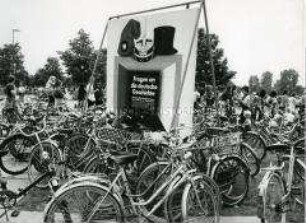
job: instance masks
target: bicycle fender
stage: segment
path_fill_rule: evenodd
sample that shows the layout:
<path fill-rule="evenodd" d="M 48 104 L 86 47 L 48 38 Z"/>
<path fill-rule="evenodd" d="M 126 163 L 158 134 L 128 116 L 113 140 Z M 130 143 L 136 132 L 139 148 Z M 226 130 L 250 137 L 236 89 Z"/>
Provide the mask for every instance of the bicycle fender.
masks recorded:
<path fill-rule="evenodd" d="M 266 189 L 268 185 L 269 180 L 271 175 L 271 172 L 269 171 L 267 172 L 266 172 L 264 176 L 258 186 L 258 195 L 264 197 L 266 194 Z"/>
<path fill-rule="evenodd" d="M 63 193 L 81 185 L 84 186 L 95 186 L 102 189 L 106 191 L 109 191 L 109 188 L 101 185 L 97 183 L 86 181 L 82 181 L 76 184 L 72 185 L 71 185 L 59 191 L 55 192 L 51 199 L 45 207 L 43 214 L 44 217 L 42 218 L 45 219 L 46 217 L 46 215 L 48 210 L 52 204 L 57 198 L 59 196 Z M 120 195 L 120 197 L 118 197 L 118 195 L 111 192 L 109 192 L 110 196 L 111 196 L 117 201 L 121 208 L 122 206 L 123 208 L 124 202 L 123 204 L 123 200 Z"/>
<path fill-rule="evenodd" d="M 245 134 L 250 134 L 258 136 L 264 143 L 266 147 L 267 146 L 267 142 L 262 136 L 260 133 L 253 131 L 249 131 Z"/>
<path fill-rule="evenodd" d="M 145 170 L 143 170 L 139 177 L 139 180 L 141 178 L 146 169 L 151 168 L 151 166 L 153 166 L 157 164 L 163 164 L 167 165 L 170 163 L 166 161 L 157 161 L 150 164 L 150 165 L 145 168 Z"/>
<path fill-rule="evenodd" d="M 77 177 L 70 180 L 62 185 L 56 192 L 57 194 L 57 191 L 62 190 L 65 188 L 75 184 L 79 183 L 83 181 L 91 182 L 100 184 L 104 186 L 110 186 L 111 183 L 109 179 L 104 178 L 96 176 L 89 176 L 83 175 L 85 176 L 77 176 Z"/>
<path fill-rule="evenodd" d="M 225 155 L 220 157 L 220 159 L 216 162 L 214 163 L 213 167 L 210 172 L 209 175 L 211 177 L 213 177 L 216 169 L 219 163 L 220 163 L 225 159 L 229 157 L 233 157 L 240 160 L 244 166 L 248 171 L 249 176 L 250 174 L 250 169 L 245 161 L 238 155 L 234 154 L 229 154 L 231 155 Z"/>
<path fill-rule="evenodd" d="M 47 139 L 42 141 L 42 143 L 47 142 L 45 143 L 49 143 L 55 147 L 58 148 L 58 143 L 54 140 L 53 140 L 50 138 Z"/>

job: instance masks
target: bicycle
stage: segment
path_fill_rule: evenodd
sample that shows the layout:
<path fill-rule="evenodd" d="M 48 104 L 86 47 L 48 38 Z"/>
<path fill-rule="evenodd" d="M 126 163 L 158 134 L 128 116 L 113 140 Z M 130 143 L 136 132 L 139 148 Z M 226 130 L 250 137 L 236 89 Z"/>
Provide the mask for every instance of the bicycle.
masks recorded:
<path fill-rule="evenodd" d="M 43 115 L 42 117 L 36 118 L 31 117 L 26 119 L 26 120 L 29 125 L 25 123 L 15 126 L 14 131 L 11 135 L 4 140 L 0 145 L 0 166 L 3 171 L 7 173 L 12 175 L 16 175 L 24 173 L 27 169 L 28 165 L 28 159 L 33 147 L 36 144 L 41 145 L 43 140 L 47 138 L 45 133 L 46 127 L 46 119 Z M 37 124 L 42 122 L 43 127 L 40 130 Z M 48 141 L 49 144 L 53 142 Z"/>
<path fill-rule="evenodd" d="M 299 149 L 304 155 L 305 151 L 298 147 L 296 145 L 306 140 L 301 138 L 300 140 L 293 142 L 286 140 L 281 144 L 274 144 L 267 147 L 267 151 L 273 151 L 278 153 L 278 165 L 272 165 L 271 162 L 269 167 L 262 169 L 267 171 L 264 176 L 258 188 L 259 189 L 258 196 L 258 206 L 257 215 L 263 223 L 276 222 L 286 222 L 286 215 L 294 203 L 303 204 L 305 194 L 304 179 L 299 179 L 303 184 L 297 187 L 296 181 L 299 176 L 296 169 L 301 167 L 305 174 L 306 167 L 305 163 L 296 156 Z M 289 150 L 289 154 L 280 155 Z M 297 190 L 300 190 L 298 198 L 297 196 Z"/>
<path fill-rule="evenodd" d="M 88 173 L 102 173 L 110 168 L 105 165 L 105 159 L 102 153 L 107 150 L 120 151 L 129 151 L 135 153 L 137 153 L 139 157 L 138 162 L 134 163 L 133 166 L 136 175 L 137 177 L 146 166 L 154 161 L 154 157 L 149 151 L 144 148 L 146 142 L 143 140 L 132 140 L 128 139 L 122 130 L 117 128 L 109 127 L 101 127 L 98 119 L 93 116 L 92 117 L 88 116 L 87 118 L 92 120 L 92 126 L 89 133 L 87 135 L 81 134 L 76 135 L 69 139 L 66 147 L 65 148 L 65 154 L 68 160 L 67 161 L 68 164 L 72 169 L 80 171 L 84 171 Z M 77 144 L 82 146 L 74 146 Z"/>
<path fill-rule="evenodd" d="M 67 179 L 69 176 L 63 167 L 62 169 L 63 163 L 59 162 L 57 163 L 49 163 L 48 167 L 46 172 L 41 176 L 24 188 L 18 190 L 18 192 L 13 191 L 7 188 L 7 180 L 0 178 L 0 205 L 3 207 L 4 211 L 0 216 L 0 219 L 5 216 L 8 223 L 9 221 L 8 211 L 12 210 L 11 216 L 16 217 L 21 213 L 17 208 L 18 204 L 23 201 L 21 200 L 26 197 L 29 191 L 31 190 L 41 182 L 48 178 L 48 186 L 53 194 L 59 187 L 57 179 L 62 178 L 64 175 Z M 44 156 L 44 159 L 48 159 L 48 156 Z"/>
<path fill-rule="evenodd" d="M 169 214 L 169 207 L 177 207 L 177 203 L 169 204 L 169 202 L 176 202 L 175 199 L 171 199 L 171 194 L 175 194 L 176 189 L 184 185 L 184 192 L 182 198 L 182 210 L 180 215 L 183 220 L 194 217 L 189 215 L 195 214 L 195 212 L 189 212 L 191 206 L 199 208 L 198 212 L 203 218 L 207 217 L 213 222 L 217 222 L 218 216 L 218 205 L 216 202 L 214 194 L 200 176 L 195 174 L 195 170 L 189 170 L 183 161 L 178 167 L 154 193 L 147 199 L 143 199 L 154 185 L 151 185 L 147 190 L 140 194 L 135 194 L 131 188 L 129 178 L 126 174 L 126 166 L 135 161 L 139 156 L 127 153 L 119 155 L 113 155 L 109 158 L 117 164 L 119 170 L 117 174 L 111 182 L 107 186 L 92 182 L 82 181 L 71 186 L 66 187 L 59 192 L 46 207 L 44 218 L 44 222 L 64 221 L 65 222 L 100 220 L 98 222 L 114 220 L 121 222 L 125 221 L 127 217 L 136 217 L 140 216 L 144 219 L 155 222 L 158 220 L 164 222 L 167 220 L 173 222 L 171 218 L 176 216 Z M 155 212 L 164 204 L 165 216 L 159 217 Z M 184 154 L 184 159 L 187 159 L 191 156 L 182 149 L 180 155 L 175 155 L 180 157 Z M 191 205 L 191 201 L 198 202 L 198 205 Z M 153 208 L 148 208 L 149 204 L 153 204 Z M 160 199 L 155 204 L 156 198 Z M 203 217 L 205 210 L 207 215 Z M 79 204 L 80 199 L 83 201 Z M 205 199 L 200 201 L 200 198 Z"/>
<path fill-rule="evenodd" d="M 180 135 L 180 131 L 184 132 L 188 132 L 187 126 L 180 126 L 170 131 L 168 135 L 164 135 L 164 140 L 159 143 L 156 150 L 159 152 L 158 162 L 153 163 L 144 170 L 138 181 L 140 182 L 145 175 L 150 173 L 150 172 L 161 173 L 166 169 L 170 170 L 173 166 L 173 162 L 169 162 L 173 150 L 175 150 L 176 146 L 184 142 L 184 147 L 189 147 L 192 153 L 192 156 L 189 160 L 188 166 L 196 169 L 198 173 L 204 174 L 207 183 L 213 190 L 216 195 L 220 193 L 223 201 L 224 205 L 232 206 L 238 204 L 244 200 L 248 192 L 250 171 L 245 161 L 241 158 L 240 154 L 224 153 L 224 149 L 222 143 L 230 145 L 236 145 L 240 143 L 240 137 L 236 138 L 237 142 L 230 137 L 226 136 L 225 137 L 216 135 L 213 137 L 208 129 L 215 131 L 217 130 L 224 131 L 224 129 L 215 129 L 206 128 L 203 132 L 191 133 L 191 135 L 184 138 Z M 165 177 L 172 172 L 164 172 Z M 154 179 L 157 177 L 152 177 L 150 178 Z M 231 139 L 229 144 L 229 138 Z M 240 186 L 238 187 L 238 182 Z"/>

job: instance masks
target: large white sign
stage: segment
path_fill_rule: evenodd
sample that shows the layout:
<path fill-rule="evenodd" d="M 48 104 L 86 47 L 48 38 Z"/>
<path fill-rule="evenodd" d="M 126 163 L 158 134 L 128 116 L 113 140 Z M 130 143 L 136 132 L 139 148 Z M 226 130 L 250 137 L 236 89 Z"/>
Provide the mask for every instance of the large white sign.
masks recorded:
<path fill-rule="evenodd" d="M 174 116 L 176 106 L 178 106 L 178 115 L 177 124 L 185 124 L 191 126 L 192 122 L 194 97 L 196 54 L 197 39 L 192 43 L 193 34 L 196 27 L 200 8 L 147 15 L 128 17 L 116 19 L 112 19 L 109 23 L 107 46 L 108 51 L 107 68 L 107 108 L 114 111 L 119 114 L 126 109 L 134 112 L 133 115 L 141 117 L 137 120 L 144 120 L 145 124 L 149 124 L 157 126 L 161 126 L 168 131 L 171 127 Z M 176 105 L 177 97 L 179 97 L 180 89 L 185 71 L 187 58 L 191 48 L 190 60 L 187 68 L 185 82 L 181 94 L 180 104 Z"/>

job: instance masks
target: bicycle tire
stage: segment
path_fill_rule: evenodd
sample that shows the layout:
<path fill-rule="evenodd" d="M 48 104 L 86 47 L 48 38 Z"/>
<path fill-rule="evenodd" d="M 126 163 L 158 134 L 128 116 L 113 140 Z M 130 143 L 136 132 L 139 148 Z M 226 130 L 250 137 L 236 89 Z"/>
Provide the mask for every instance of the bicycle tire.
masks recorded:
<path fill-rule="evenodd" d="M 293 193 L 296 201 L 300 204 L 303 204 L 305 200 L 305 175 L 303 175 L 304 171 L 305 171 L 303 167 L 298 161 L 299 160 L 295 160 L 294 163 L 293 175 L 291 188 L 294 193 Z M 288 182 L 289 172 L 288 174 L 289 170 L 290 157 L 288 156 L 284 156 L 281 158 L 281 162 L 284 162 L 284 167 L 283 171 L 284 175 L 282 176 L 285 178 L 285 182 Z"/>
<path fill-rule="evenodd" d="M 245 143 L 241 143 L 240 146 L 240 151 L 239 151 L 242 158 L 244 158 L 245 161 L 250 170 L 250 173 L 251 177 L 254 177 L 259 173 L 260 169 L 261 160 L 257 158 L 256 152 L 254 151 L 252 147 Z"/>
<path fill-rule="evenodd" d="M 77 164 L 81 162 L 87 154 L 85 153 L 89 152 L 93 152 L 89 149 L 85 148 L 88 142 L 88 140 L 90 140 L 89 144 L 90 148 L 95 145 L 94 141 L 89 139 L 89 136 L 82 134 L 76 134 L 69 139 L 65 148 L 65 156 L 67 160 L 66 161 L 67 164 L 71 170 L 76 171 L 81 171 L 85 168 L 85 164 L 79 165 Z"/>
<path fill-rule="evenodd" d="M 262 161 L 266 156 L 267 152 L 266 148 L 266 144 L 264 140 L 261 137 L 261 136 L 256 133 L 252 132 L 247 132 L 243 134 L 243 142 L 247 143 L 249 145 L 254 149 L 258 158 L 258 159 Z"/>
<path fill-rule="evenodd" d="M 182 202 L 185 186 L 186 188 L 186 183 L 179 185 L 169 196 L 166 202 L 165 211 L 167 215 L 168 222 L 174 223 L 178 222 L 182 222 L 184 221 L 182 211 Z M 205 187 L 210 189 L 214 196 L 214 199 L 218 205 L 218 206 L 214 208 L 218 209 L 218 210 L 218 214 L 220 209 L 221 207 L 221 197 L 220 197 L 218 185 L 209 177 L 203 174 L 196 174 L 198 175 L 196 176 L 201 178 Z M 217 216 L 219 220 L 219 213 Z M 220 222 L 218 220 L 216 222 Z"/>
<path fill-rule="evenodd" d="M 259 197 L 259 205 L 261 205 L 257 208 L 261 208 L 262 212 L 260 216 L 258 217 L 260 218 L 262 223 L 278 223 L 282 222 L 282 218 L 283 218 L 287 217 L 285 213 L 281 213 L 281 211 L 275 210 L 278 208 L 276 208 L 281 202 L 282 198 L 285 193 L 285 188 L 284 183 L 280 176 L 279 175 L 274 173 L 270 174 L 271 173 L 265 173 L 271 175 L 267 178 L 267 182 L 264 182 L 265 186 L 264 193 L 264 195 Z"/>
<path fill-rule="evenodd" d="M 219 222 L 219 204 L 215 197 L 213 191 L 208 187 L 205 181 L 203 181 L 201 177 L 196 178 L 194 177 L 191 181 L 191 183 L 188 183 L 184 189 L 182 197 L 182 222 L 201 222 L 205 223 L 207 222 L 211 223 L 215 222 Z"/>
<path fill-rule="evenodd" d="M 229 206 L 234 206 L 240 204 L 246 197 L 249 190 L 249 175 L 250 177 L 249 169 L 243 160 L 238 156 L 232 155 L 228 155 L 228 156 L 221 158 L 221 160 L 213 166 L 210 177 L 216 182 L 219 187 L 222 199 L 224 205 Z"/>
<path fill-rule="evenodd" d="M 127 151 L 138 155 L 138 156 L 137 160 L 133 163 L 132 168 L 131 166 L 133 173 L 134 177 L 139 177 L 142 172 L 151 164 L 157 161 L 157 159 L 152 153 L 150 150 L 149 145 L 143 145 L 135 144 L 137 145 L 129 144 L 125 147 Z"/>
<path fill-rule="evenodd" d="M 30 183 L 32 183 L 39 177 L 49 171 L 48 167 L 50 163 L 58 164 L 61 159 L 61 153 L 59 149 L 54 145 L 51 143 L 47 142 L 43 142 L 40 144 L 38 144 L 34 147 L 30 157 L 28 168 L 28 176 Z M 39 188 L 47 188 L 49 184 L 48 183 L 51 177 L 51 176 L 48 178 L 46 178 L 40 182 L 38 182 L 35 186 Z"/>
<path fill-rule="evenodd" d="M 31 137 L 28 137 L 21 134 L 16 134 L 9 137 L 3 141 L 0 145 L 0 167 L 5 173 L 13 175 L 18 175 L 24 173 L 28 168 L 29 151 L 33 150 L 32 149 L 31 147 L 35 144 L 35 140 Z"/>
<path fill-rule="evenodd" d="M 64 222 L 68 223 L 75 222 L 81 222 L 87 217 L 90 212 L 94 207 L 98 201 L 106 195 L 104 202 L 105 205 L 100 204 L 98 212 L 94 213 L 93 218 L 101 223 L 104 219 L 106 223 L 107 222 L 113 222 L 110 220 L 114 220 L 114 222 L 123 222 L 123 212 L 121 204 L 115 197 L 113 194 L 109 193 L 108 189 L 100 185 L 90 182 L 84 182 L 80 184 L 73 185 L 64 189 L 51 200 L 48 204 L 45 209 L 43 220 L 44 223 Z M 108 219 L 112 217 L 115 219 Z"/>
<path fill-rule="evenodd" d="M 141 200 L 148 200 L 155 192 L 165 181 L 165 180 L 171 173 L 171 168 L 172 170 L 171 166 L 169 170 L 170 171 L 166 170 L 163 175 L 159 177 L 163 170 L 168 167 L 168 163 L 166 162 L 155 162 L 147 167 L 141 174 L 138 179 L 137 185 L 136 186 L 136 190 L 135 194 L 137 194 Z M 162 205 L 150 216 L 148 217 L 154 222 L 162 222 L 166 221 L 166 215 L 165 210 L 163 205 Z M 162 193 L 157 196 L 154 200 L 147 205 L 143 207 L 141 207 L 145 210 L 149 210 L 163 197 L 164 193 L 163 191 Z"/>
<path fill-rule="evenodd" d="M 109 169 L 110 169 L 106 162 L 107 161 L 99 158 L 99 157 L 95 157 L 89 161 L 86 165 L 83 171 L 81 171 L 85 173 L 98 174 L 110 174 Z"/>

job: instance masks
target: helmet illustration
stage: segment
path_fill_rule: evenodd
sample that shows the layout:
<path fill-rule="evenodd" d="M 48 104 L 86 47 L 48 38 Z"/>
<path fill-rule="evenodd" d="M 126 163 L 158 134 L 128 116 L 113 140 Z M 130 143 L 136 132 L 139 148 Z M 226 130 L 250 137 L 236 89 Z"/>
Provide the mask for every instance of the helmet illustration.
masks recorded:
<path fill-rule="evenodd" d="M 151 39 L 145 37 L 141 37 L 137 39 L 134 39 L 134 58 L 139 62 L 146 62 L 150 60 L 154 57 L 154 41 Z"/>

